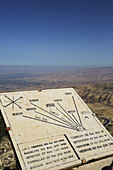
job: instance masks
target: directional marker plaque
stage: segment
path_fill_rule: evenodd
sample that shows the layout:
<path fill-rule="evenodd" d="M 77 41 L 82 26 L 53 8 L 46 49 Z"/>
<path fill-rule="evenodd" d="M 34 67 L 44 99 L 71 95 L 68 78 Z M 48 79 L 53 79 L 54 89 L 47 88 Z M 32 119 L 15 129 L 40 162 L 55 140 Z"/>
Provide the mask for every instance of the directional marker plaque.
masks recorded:
<path fill-rule="evenodd" d="M 59 89 L 39 91 L 20 92 L 10 93 L 6 93 L 0 94 L 1 104 L 1 111 L 7 127 L 8 127 L 10 136 L 12 141 L 19 160 L 21 166 L 23 170 L 26 169 L 61 169 L 81 165 L 83 160 L 87 161 L 95 159 L 99 159 L 113 154 L 113 138 L 109 133 L 103 126 L 96 117 L 71 87 L 66 89 Z"/>

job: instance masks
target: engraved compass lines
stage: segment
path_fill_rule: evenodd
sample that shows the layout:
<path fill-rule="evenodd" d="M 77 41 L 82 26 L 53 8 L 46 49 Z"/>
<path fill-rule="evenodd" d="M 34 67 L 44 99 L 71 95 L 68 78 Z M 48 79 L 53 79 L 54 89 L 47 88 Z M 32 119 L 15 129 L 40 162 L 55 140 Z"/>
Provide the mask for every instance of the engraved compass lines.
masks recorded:
<path fill-rule="evenodd" d="M 48 121 L 48 119 L 43 119 L 45 118 L 49 118 L 49 120 L 52 120 L 53 121 L 52 124 L 57 124 L 54 122 L 61 123 L 56 125 L 58 125 L 64 127 L 65 124 L 65 127 L 73 129 L 75 129 L 75 126 L 73 124 L 66 120 L 61 117 L 55 115 L 50 112 L 49 112 L 46 110 L 32 103 L 31 104 L 43 111 L 49 114 L 49 116 L 44 114 L 37 111 L 34 112 L 37 113 L 42 116 L 43 116 L 43 117 L 42 121 L 47 123 L 51 123 Z"/>
<path fill-rule="evenodd" d="M 69 116 L 69 113 L 65 111 L 65 109 L 61 106 L 62 105 L 58 103 L 58 104 L 65 113 L 67 115 L 66 118 L 68 115 L 68 119 L 74 123 L 74 124 L 78 126 L 79 124 L 80 123 L 76 123 L 76 122 L 71 116 L 70 114 Z"/>
<path fill-rule="evenodd" d="M 8 101 L 3 101 L 9 104 L 4 105 L 2 105 L 6 108 L 11 105 L 12 105 L 12 110 L 14 110 L 15 104 L 18 108 L 22 109 L 22 107 L 18 104 L 23 102 L 19 102 L 19 100 L 23 98 L 22 96 L 16 99 L 15 98 L 13 95 L 12 99 L 10 98 L 6 95 L 4 97 L 8 99 Z"/>
<path fill-rule="evenodd" d="M 58 102 L 56 103 L 46 104 L 46 106 L 50 105 L 50 110 L 48 110 L 39 106 L 40 105 L 35 104 L 32 102 L 31 101 L 31 105 L 35 107 L 36 108 L 38 109 L 33 112 L 34 113 L 27 112 L 27 114 L 24 114 L 24 118 L 25 117 L 37 120 L 43 122 L 59 126 L 66 128 L 67 128 L 80 131 L 85 130 L 85 129 L 82 124 L 81 118 L 79 114 L 79 112 L 77 108 L 77 105 L 76 105 L 74 97 L 72 95 L 72 102 L 74 106 L 75 112 L 76 113 L 71 113 L 71 114 L 66 111 L 66 109 L 61 105 L 62 104 Z"/>
<path fill-rule="evenodd" d="M 75 108 L 76 109 L 79 120 L 81 127 L 82 125 L 82 123 L 79 112 L 78 113 L 78 109 L 74 98 L 72 95 L 72 98 Z"/>

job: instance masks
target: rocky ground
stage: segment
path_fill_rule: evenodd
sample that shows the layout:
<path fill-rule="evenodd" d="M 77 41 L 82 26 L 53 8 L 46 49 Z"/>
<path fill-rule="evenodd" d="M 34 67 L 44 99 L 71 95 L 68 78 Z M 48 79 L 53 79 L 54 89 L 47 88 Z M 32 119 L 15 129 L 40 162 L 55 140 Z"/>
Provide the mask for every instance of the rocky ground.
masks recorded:
<path fill-rule="evenodd" d="M 15 157 L 11 144 L 9 140 L 9 138 L 4 136 L 1 140 L 0 143 L 0 169 L 2 169 L 6 167 L 11 167 L 9 168 L 14 169 L 16 164 L 16 160 Z"/>
<path fill-rule="evenodd" d="M 77 92 L 89 107 L 97 116 L 101 121 L 101 117 L 104 117 L 110 119 L 111 122 L 107 127 L 108 130 L 111 134 L 113 137 L 113 84 L 93 84 L 89 85 L 84 85 L 76 86 L 75 89 Z"/>

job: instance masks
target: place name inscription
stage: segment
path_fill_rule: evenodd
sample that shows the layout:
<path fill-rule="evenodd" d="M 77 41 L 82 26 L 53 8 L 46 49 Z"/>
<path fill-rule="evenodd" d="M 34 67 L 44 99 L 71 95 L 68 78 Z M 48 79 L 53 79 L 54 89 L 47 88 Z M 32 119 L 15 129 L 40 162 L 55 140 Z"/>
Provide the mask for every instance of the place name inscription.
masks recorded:
<path fill-rule="evenodd" d="M 12 116 L 18 116 L 23 115 L 23 112 L 20 112 L 16 113 L 12 113 Z"/>
<path fill-rule="evenodd" d="M 33 102 L 38 102 L 40 100 L 38 99 L 31 99 L 28 101 Z"/>

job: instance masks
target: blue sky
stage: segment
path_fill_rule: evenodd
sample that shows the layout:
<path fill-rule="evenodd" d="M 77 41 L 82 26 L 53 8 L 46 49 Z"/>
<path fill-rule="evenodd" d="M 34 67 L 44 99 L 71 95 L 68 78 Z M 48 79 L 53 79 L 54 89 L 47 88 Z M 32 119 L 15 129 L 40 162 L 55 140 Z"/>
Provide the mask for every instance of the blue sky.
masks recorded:
<path fill-rule="evenodd" d="M 113 0 L 0 0 L 0 64 L 3 65 L 53 65 L 62 66 L 60 65 L 69 66 L 113 66 Z"/>

